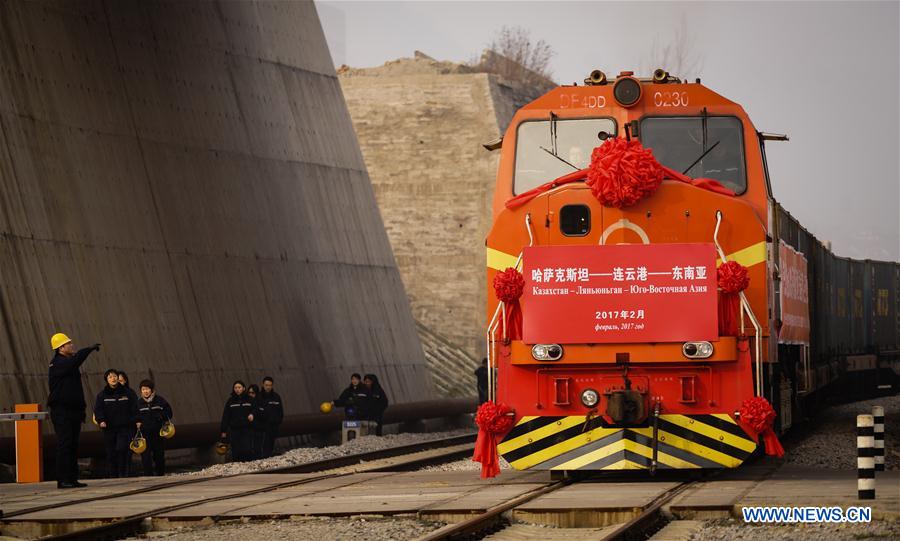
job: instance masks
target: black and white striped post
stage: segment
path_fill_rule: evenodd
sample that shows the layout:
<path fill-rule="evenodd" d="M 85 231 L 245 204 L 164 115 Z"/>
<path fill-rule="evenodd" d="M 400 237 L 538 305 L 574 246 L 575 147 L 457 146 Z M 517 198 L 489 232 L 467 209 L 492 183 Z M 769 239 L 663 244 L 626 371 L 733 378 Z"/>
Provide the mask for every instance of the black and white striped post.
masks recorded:
<path fill-rule="evenodd" d="M 872 412 L 874 424 L 874 446 L 875 452 L 874 457 L 875 471 L 885 471 L 884 422 L 885 424 L 884 408 L 880 406 L 874 406 Z"/>
<path fill-rule="evenodd" d="M 858 498 L 862 500 L 867 499 L 875 499 L 874 421 L 873 415 L 864 414 L 857 416 L 857 436 L 858 458 Z"/>

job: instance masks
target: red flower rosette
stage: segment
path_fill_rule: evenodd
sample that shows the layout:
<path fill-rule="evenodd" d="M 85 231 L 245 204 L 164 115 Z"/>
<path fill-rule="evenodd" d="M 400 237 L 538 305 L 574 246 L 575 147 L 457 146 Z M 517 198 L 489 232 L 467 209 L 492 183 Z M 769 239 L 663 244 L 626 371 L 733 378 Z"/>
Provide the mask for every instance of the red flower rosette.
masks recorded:
<path fill-rule="evenodd" d="M 494 290 L 497 298 L 504 303 L 509 304 L 517 301 L 523 293 L 525 284 L 523 275 L 515 269 L 510 267 L 501 272 L 496 275 L 493 281 Z"/>
<path fill-rule="evenodd" d="M 784 456 L 784 450 L 778 439 L 774 429 L 774 421 L 777 414 L 769 402 L 763 397 L 754 397 L 743 401 L 740 411 L 740 420 L 758 435 L 762 436 L 766 454 L 770 456 L 776 456 L 780 458 Z"/>
<path fill-rule="evenodd" d="M 717 270 L 717 281 L 718 287 L 727 293 L 738 293 L 748 288 L 750 282 L 748 269 L 736 261 L 728 261 L 719 266 Z"/>
<path fill-rule="evenodd" d="M 475 417 L 475 421 L 479 428 L 472 460 L 482 464 L 481 478 L 489 478 L 497 476 L 500 472 L 499 461 L 499 454 L 497 450 L 498 440 L 513 428 L 515 420 L 510 407 L 502 403 L 496 403 L 488 400 L 479 407 Z"/>
<path fill-rule="evenodd" d="M 662 182 L 664 175 L 664 170 L 653 156 L 652 151 L 643 147 L 640 141 L 615 138 L 609 138 L 592 152 L 591 163 L 587 173 L 586 183 L 590 188 L 594 196 L 605 206 L 619 208 L 629 207 L 655 192 Z"/>
<path fill-rule="evenodd" d="M 506 337 L 512 340 L 521 338 L 522 328 L 522 317 L 519 300 L 524 290 L 525 283 L 523 275 L 515 269 L 510 267 L 501 272 L 496 275 L 493 281 L 496 298 L 505 304 L 505 311 L 504 315 L 506 323 Z"/>
<path fill-rule="evenodd" d="M 749 286 L 749 278 L 748 269 L 736 261 L 728 261 L 719 266 L 717 270 L 717 283 L 720 290 L 718 306 L 718 318 L 719 334 L 725 336 L 735 336 L 739 334 L 739 327 L 738 323 L 740 307 L 740 300 L 739 293 Z"/>

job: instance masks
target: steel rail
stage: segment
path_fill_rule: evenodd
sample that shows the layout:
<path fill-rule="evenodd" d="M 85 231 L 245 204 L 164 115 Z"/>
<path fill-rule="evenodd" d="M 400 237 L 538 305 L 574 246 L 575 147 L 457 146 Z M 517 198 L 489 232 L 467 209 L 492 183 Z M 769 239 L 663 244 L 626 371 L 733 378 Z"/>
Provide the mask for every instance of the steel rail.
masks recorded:
<path fill-rule="evenodd" d="M 169 513 L 180 510 L 209 503 L 258 494 L 280 489 L 296 486 L 342 475 L 333 473 L 329 473 L 312 477 L 280 483 L 246 491 L 236 494 L 230 494 L 202 499 L 175 505 L 164 507 L 114 520 L 108 524 L 83 529 L 42 538 L 42 541 L 90 541 L 102 539 L 115 539 L 143 532 L 145 521 L 156 515 Z"/>
<path fill-rule="evenodd" d="M 506 502 L 488 509 L 483 513 L 458 523 L 450 524 L 416 540 L 419 541 L 452 541 L 469 536 L 476 535 L 494 527 L 502 521 L 502 515 L 508 511 L 538 497 L 558 489 L 571 483 L 571 480 L 559 480 L 528 492 Z"/>
<path fill-rule="evenodd" d="M 283 466 L 254 472 L 251 474 L 292 473 L 309 473 L 353 465 L 368 461 L 399 456 L 412 453 L 475 442 L 476 434 L 472 433 L 464 435 L 425 441 L 421 442 L 339 457 L 335 457 L 296 465 Z"/>
<path fill-rule="evenodd" d="M 155 516 L 215 502 L 235 499 L 301 485 L 330 478 L 351 475 L 357 472 L 330 472 L 326 470 L 316 476 L 293 480 L 244 491 L 201 499 L 155 509 L 114 520 L 107 524 L 40 538 L 44 541 L 88 541 L 117 539 L 144 532 L 147 522 Z M 405 467 L 409 468 L 456 458 L 460 453 L 469 454 L 471 448 L 462 449 L 430 457 L 416 457 L 398 464 L 372 465 L 366 468 L 366 472 L 392 471 Z M 334 461 L 330 459 L 296 466 L 310 468 L 327 464 L 340 464 L 337 468 L 348 466 L 342 463 L 351 457 L 338 457 Z M 471 441 L 474 435 L 468 435 L 421 443 L 429 450 L 439 446 L 428 446 L 442 440 L 455 443 L 446 447 L 457 447 L 460 439 Z M 200 479 L 203 481 L 273 472 L 271 470 L 248 473 L 208 477 Z M 364 461 L 363 456 L 371 456 L 372 453 L 360 453 L 352 457 L 358 462 Z M 419 444 L 396 447 L 408 451 Z M 151 492 L 154 487 L 135 492 Z M 89 500 L 80 500 L 67 504 L 82 503 Z M 128 494 L 121 493 L 111 497 L 117 498 Z M 282 467 L 276 473 L 287 473 Z M 424 451 L 416 448 L 413 453 Z M 384 449 L 374 452 L 383 454 Z M 10 517 L 6 515 L 0 522 Z M 399 453 L 399 456 L 412 453 Z M 382 459 L 391 457 L 379 456 Z"/>
<path fill-rule="evenodd" d="M 646 532 L 659 522 L 665 519 L 662 514 L 662 507 L 690 487 L 695 485 L 698 481 L 688 481 L 680 484 L 659 496 L 644 510 L 626 523 L 622 524 L 602 538 L 602 541 L 619 541 L 629 539 L 647 539 Z"/>
<path fill-rule="evenodd" d="M 428 450 L 474 442 L 475 434 L 443 438 L 360 453 L 293 465 L 275 467 L 249 472 L 208 476 L 184 476 L 184 478 L 151 486 L 110 494 L 106 494 L 85 498 L 33 507 L 4 514 L 0 521 L 36 512 L 85 503 L 112 499 L 214 480 L 250 475 L 280 473 L 311 473 L 354 465 L 369 461 L 399 456 Z"/>

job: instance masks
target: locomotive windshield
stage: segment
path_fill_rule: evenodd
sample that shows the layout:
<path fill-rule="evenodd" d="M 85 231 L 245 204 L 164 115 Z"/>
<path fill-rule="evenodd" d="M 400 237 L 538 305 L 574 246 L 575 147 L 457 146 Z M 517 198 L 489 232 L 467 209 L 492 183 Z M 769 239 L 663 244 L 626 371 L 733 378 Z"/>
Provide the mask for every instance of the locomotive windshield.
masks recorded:
<path fill-rule="evenodd" d="M 709 178 L 717 180 L 725 186 L 739 194 L 746 190 L 745 162 L 743 148 L 742 125 L 739 119 L 732 117 L 649 117 L 641 121 L 640 138 L 643 146 L 651 148 L 657 160 L 668 167 L 696 178 Z"/>
<path fill-rule="evenodd" d="M 521 193 L 576 170 L 588 167 L 590 163 L 591 153 L 602 141 L 597 137 L 601 132 L 614 137 L 617 129 L 614 120 L 607 118 L 585 118 L 583 119 L 563 119 L 528 121 L 521 123 L 517 129 L 517 137 L 515 163 L 514 193 Z"/>

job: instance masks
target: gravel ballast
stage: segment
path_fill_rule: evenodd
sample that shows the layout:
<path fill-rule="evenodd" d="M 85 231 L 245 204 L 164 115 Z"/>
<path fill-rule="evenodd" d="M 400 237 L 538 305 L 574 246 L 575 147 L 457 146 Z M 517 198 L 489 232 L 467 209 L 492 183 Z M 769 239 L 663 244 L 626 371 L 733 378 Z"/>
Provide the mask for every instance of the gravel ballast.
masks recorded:
<path fill-rule="evenodd" d="M 887 521 L 874 521 L 870 523 L 850 524 L 834 524 L 822 523 L 763 525 L 749 524 L 735 520 L 730 520 L 709 521 L 698 531 L 690 537 L 690 541 L 718 541 L 723 540 L 762 541 L 786 541 L 816 539 L 821 540 L 847 541 L 887 539 L 900 539 L 900 523 Z"/>
<path fill-rule="evenodd" d="M 480 463 L 472 461 L 470 457 L 462 460 L 424 467 L 419 471 L 443 471 L 447 472 L 458 471 L 480 471 L 482 467 Z M 512 468 L 506 460 L 500 457 L 500 470 L 508 470 Z"/>
<path fill-rule="evenodd" d="M 321 447 L 306 447 L 293 449 L 275 457 L 247 462 L 239 463 L 235 462 L 215 465 L 198 471 L 182 474 L 207 476 L 212 475 L 228 475 L 255 472 L 267 469 L 290 466 L 389 448 L 473 433 L 474 429 L 460 429 L 451 431 L 424 433 L 411 433 L 391 434 L 383 436 L 364 436 L 351 441 L 344 445 L 340 445 Z"/>
<path fill-rule="evenodd" d="M 419 538 L 445 525 L 441 523 L 426 522 L 408 518 L 357 517 L 338 519 L 324 518 L 305 518 L 277 521 L 220 523 L 211 527 L 200 527 L 166 531 L 151 532 L 141 539 L 163 539 L 169 541 L 244 541 L 249 540 L 282 541 L 308 540 L 323 541 L 406 541 Z"/>
<path fill-rule="evenodd" d="M 857 469 L 856 429 L 856 415 L 861 414 L 870 414 L 874 405 L 885 407 L 885 462 L 887 470 L 900 470 L 900 411 L 900 395 L 879 398 L 830 407 L 815 417 L 812 433 L 804 434 L 799 441 L 787 440 L 785 460 L 787 464 L 829 469 Z"/>

